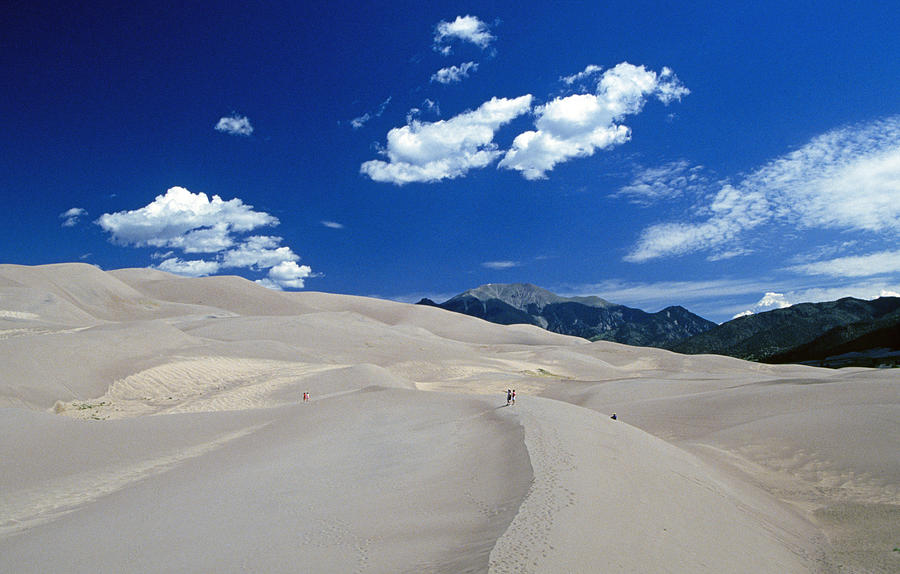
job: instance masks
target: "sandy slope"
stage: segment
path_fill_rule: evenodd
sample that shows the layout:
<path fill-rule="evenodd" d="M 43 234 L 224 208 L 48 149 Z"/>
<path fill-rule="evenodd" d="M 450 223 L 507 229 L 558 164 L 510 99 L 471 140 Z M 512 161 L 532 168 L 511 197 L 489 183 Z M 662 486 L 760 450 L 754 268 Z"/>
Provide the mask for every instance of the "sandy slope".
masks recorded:
<path fill-rule="evenodd" d="M 436 566 L 444 571 L 485 570 L 492 545 L 511 520 L 528 486 L 530 470 L 519 426 L 499 418 L 493 405 L 480 400 L 398 390 L 377 390 L 281 408 L 156 417 L 63 428 L 64 419 L 28 414 L 31 432 L 20 437 L 28 446 L 54 457 L 76 459 L 62 469 L 30 468 L 14 474 L 32 477 L 44 471 L 52 475 L 2 501 L 15 512 L 13 531 L 0 542 L 4 564 L 14 571 L 159 571 L 351 572 L 428 571 Z"/>
<path fill-rule="evenodd" d="M 433 308 L 323 293 L 278 293 L 234 277 L 185 279 L 150 270 L 101 271 L 81 263 L 38 267 L 0 265 L 0 515 L 0 571 L 521 572 L 894 572 L 900 567 L 900 539 L 900 384 L 895 372 L 759 365 L 722 357 L 696 357 L 560 336 L 529 326 L 503 327 Z M 518 389 L 518 405 L 505 407 L 505 389 Z"/>
<path fill-rule="evenodd" d="M 689 454 L 628 425 L 618 423 L 598 413 L 557 401 L 529 398 L 513 407 L 521 416 L 535 476 L 532 488 L 506 534 L 499 540 L 492 554 L 492 572 L 800 572 L 810 567 L 813 549 L 808 537 L 814 535 L 814 529 L 790 511 L 771 506 L 760 492 L 730 484 L 722 475 Z"/>

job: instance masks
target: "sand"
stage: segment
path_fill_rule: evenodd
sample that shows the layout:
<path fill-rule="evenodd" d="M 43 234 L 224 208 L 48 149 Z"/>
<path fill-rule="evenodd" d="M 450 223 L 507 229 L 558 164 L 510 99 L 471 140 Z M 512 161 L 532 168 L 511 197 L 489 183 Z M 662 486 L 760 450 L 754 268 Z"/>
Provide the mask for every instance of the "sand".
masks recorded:
<path fill-rule="evenodd" d="M 561 336 L 530 326 L 500 326 L 438 309 L 365 298 L 311 292 L 279 293 L 235 277 L 188 279 L 142 268 L 105 272 L 83 263 L 34 267 L 0 266 L 0 572 L 746 572 L 897 572 L 900 560 L 900 378 L 895 371 L 760 365 L 723 357 L 692 356 Z M 507 388 L 517 389 L 517 405 L 505 406 Z"/>

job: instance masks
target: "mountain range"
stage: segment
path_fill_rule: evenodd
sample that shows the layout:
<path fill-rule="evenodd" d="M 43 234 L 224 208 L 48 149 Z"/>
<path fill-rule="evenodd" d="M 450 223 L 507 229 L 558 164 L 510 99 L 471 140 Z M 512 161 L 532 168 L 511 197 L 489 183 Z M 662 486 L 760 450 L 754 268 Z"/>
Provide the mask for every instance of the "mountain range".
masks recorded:
<path fill-rule="evenodd" d="M 786 308 L 740 317 L 719 325 L 696 315 L 681 306 L 674 306 L 652 313 L 609 302 L 599 297 L 563 297 L 531 284 L 488 284 L 464 292 L 440 304 L 424 298 L 418 304 L 434 306 L 501 324 L 532 324 L 553 332 L 595 340 L 605 340 L 637 346 L 659 347 L 685 354 L 715 354 L 768 363 L 801 363 L 831 367 L 854 366 L 896 366 L 900 361 L 900 297 L 885 297 L 872 301 L 848 298 L 830 302 L 797 304 Z"/>
<path fill-rule="evenodd" d="M 716 323 L 702 318 L 679 306 L 674 306 L 652 313 L 609 302 L 599 297 L 563 297 L 531 284 L 488 284 L 467 291 L 439 304 L 424 298 L 418 304 L 435 306 L 501 324 L 532 324 L 553 332 L 595 340 L 605 340 L 637 346 L 664 347 L 715 327 Z"/>
<path fill-rule="evenodd" d="M 674 351 L 687 354 L 718 354 L 768 363 L 804 363 L 821 366 L 892 366 L 900 363 L 900 297 L 883 297 L 872 301 L 848 298 L 830 302 L 797 304 L 789 307 L 734 319 L 707 331 L 666 347 Z"/>

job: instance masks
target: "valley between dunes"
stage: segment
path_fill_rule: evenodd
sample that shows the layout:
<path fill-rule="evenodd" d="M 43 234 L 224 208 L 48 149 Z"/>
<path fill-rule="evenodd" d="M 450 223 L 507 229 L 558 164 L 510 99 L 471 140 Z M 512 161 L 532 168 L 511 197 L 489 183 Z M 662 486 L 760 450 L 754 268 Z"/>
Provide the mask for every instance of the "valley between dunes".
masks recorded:
<path fill-rule="evenodd" d="M 82 263 L 38 266 L 0 266 L 0 572 L 709 572 L 897 572 L 900 568 L 900 382 L 897 371 L 762 365 L 719 356 L 692 356 L 558 335 L 526 325 L 502 326 L 435 308 L 346 295 L 272 291 L 237 277 L 182 278 L 149 269 L 102 270 Z M 506 389 L 517 389 L 517 404 L 506 406 Z"/>

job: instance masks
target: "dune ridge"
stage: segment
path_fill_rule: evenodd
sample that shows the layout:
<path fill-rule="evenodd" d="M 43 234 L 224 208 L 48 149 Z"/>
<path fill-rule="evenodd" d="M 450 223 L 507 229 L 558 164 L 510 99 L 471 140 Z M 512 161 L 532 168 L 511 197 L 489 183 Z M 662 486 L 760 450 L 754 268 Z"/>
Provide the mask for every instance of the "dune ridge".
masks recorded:
<path fill-rule="evenodd" d="M 374 572 L 650 572 L 893 572 L 900 563 L 895 536 L 900 520 L 900 388 L 894 371 L 763 365 L 716 356 L 694 356 L 555 335 L 529 325 L 501 326 L 434 308 L 346 295 L 274 292 L 237 277 L 180 278 L 152 269 L 105 271 L 81 263 L 34 267 L 0 266 L 0 571 L 143 570 Z M 506 389 L 517 389 L 517 405 L 506 407 Z"/>

